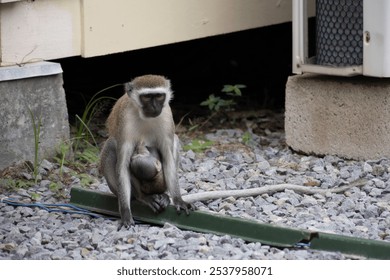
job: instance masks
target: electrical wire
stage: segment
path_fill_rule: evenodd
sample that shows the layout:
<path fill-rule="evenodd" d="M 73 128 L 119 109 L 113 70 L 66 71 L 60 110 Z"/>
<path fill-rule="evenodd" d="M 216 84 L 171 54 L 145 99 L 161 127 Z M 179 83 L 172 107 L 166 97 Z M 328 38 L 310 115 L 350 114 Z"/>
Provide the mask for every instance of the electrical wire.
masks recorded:
<path fill-rule="evenodd" d="M 24 203 L 11 199 L 6 198 L 2 198 L 0 201 L 9 205 L 17 207 L 19 206 L 24 207 L 36 207 L 40 208 L 49 212 L 56 212 L 72 214 L 77 214 L 86 215 L 90 216 L 94 218 L 105 218 L 112 219 L 114 218 L 106 216 L 98 214 L 97 214 L 86 209 L 81 208 L 71 204 L 61 203 L 57 204 L 43 203 L 33 202 L 35 203 Z"/>

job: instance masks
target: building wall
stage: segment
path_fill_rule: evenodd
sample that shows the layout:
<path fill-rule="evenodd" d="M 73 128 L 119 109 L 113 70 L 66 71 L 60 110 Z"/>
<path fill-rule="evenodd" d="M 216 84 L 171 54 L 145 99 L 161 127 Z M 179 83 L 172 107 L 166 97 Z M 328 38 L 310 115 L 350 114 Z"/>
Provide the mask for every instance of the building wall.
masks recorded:
<path fill-rule="evenodd" d="M 41 60 L 46 60 L 80 55 L 84 57 L 91 57 L 161 45 L 232 32 L 281 23 L 291 21 L 291 0 L 285 0 L 146 0 L 37 0 L 33 1 L 13 0 L 0 0 L 0 61 L 2 66 Z M 262 38 L 253 38 L 257 40 Z"/>
<path fill-rule="evenodd" d="M 17 1 L 0 4 L 0 55 L 1 65 L 4 66 L 57 58 L 75 56 L 81 54 L 81 22 L 80 5 L 79 0 L 38 0 L 34 1 Z"/>

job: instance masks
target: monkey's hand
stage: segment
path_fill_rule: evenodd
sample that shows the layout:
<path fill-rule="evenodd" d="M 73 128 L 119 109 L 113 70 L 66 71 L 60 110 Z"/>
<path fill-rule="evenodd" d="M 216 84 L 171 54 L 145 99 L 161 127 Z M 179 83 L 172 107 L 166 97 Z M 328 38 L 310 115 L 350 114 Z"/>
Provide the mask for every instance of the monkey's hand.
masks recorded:
<path fill-rule="evenodd" d="M 164 193 L 162 194 L 158 194 L 146 195 L 136 199 L 138 200 L 152 209 L 153 212 L 158 213 L 162 212 L 170 203 L 170 200 L 168 195 Z"/>
<path fill-rule="evenodd" d="M 192 211 L 196 209 L 196 208 L 193 204 L 185 202 L 182 198 L 175 198 L 177 199 L 173 199 L 173 203 L 176 208 L 178 214 L 180 214 L 182 210 L 183 211 L 188 215 L 190 214 L 190 211 Z"/>

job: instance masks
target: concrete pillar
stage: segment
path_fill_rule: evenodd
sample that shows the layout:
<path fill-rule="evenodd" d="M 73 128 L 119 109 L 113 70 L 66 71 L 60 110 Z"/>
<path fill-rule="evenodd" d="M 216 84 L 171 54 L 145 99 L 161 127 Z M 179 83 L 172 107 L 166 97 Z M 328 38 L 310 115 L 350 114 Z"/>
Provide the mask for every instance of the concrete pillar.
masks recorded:
<path fill-rule="evenodd" d="M 41 124 L 39 142 L 39 154 L 41 158 L 53 156 L 57 145 L 62 141 L 69 140 L 69 127 L 65 93 L 63 88 L 62 71 L 60 64 L 47 62 L 39 62 L 20 66 L 0 67 L 0 170 L 9 165 L 17 161 L 24 160 L 33 160 L 35 148 L 34 141 L 34 133 L 32 119 L 29 110 L 31 110 L 37 124 L 40 118 Z"/>
<path fill-rule="evenodd" d="M 380 79 L 364 77 L 337 77 L 309 74 L 289 77 L 286 87 L 285 122 L 286 142 L 294 150 L 309 154 L 326 155 L 335 155 L 346 158 L 355 159 L 378 159 L 384 157 L 390 157 L 390 79 Z"/>

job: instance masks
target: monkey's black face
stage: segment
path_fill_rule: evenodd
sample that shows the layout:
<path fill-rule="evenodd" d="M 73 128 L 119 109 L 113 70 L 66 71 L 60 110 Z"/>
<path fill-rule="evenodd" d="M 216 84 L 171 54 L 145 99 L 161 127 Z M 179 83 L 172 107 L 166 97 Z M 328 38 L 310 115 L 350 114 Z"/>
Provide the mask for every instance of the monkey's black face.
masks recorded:
<path fill-rule="evenodd" d="M 142 106 L 142 110 L 145 117 L 150 118 L 158 117 L 160 115 L 165 103 L 166 95 L 165 93 L 149 93 L 147 94 L 142 94 L 139 96 L 140 102 Z"/>

